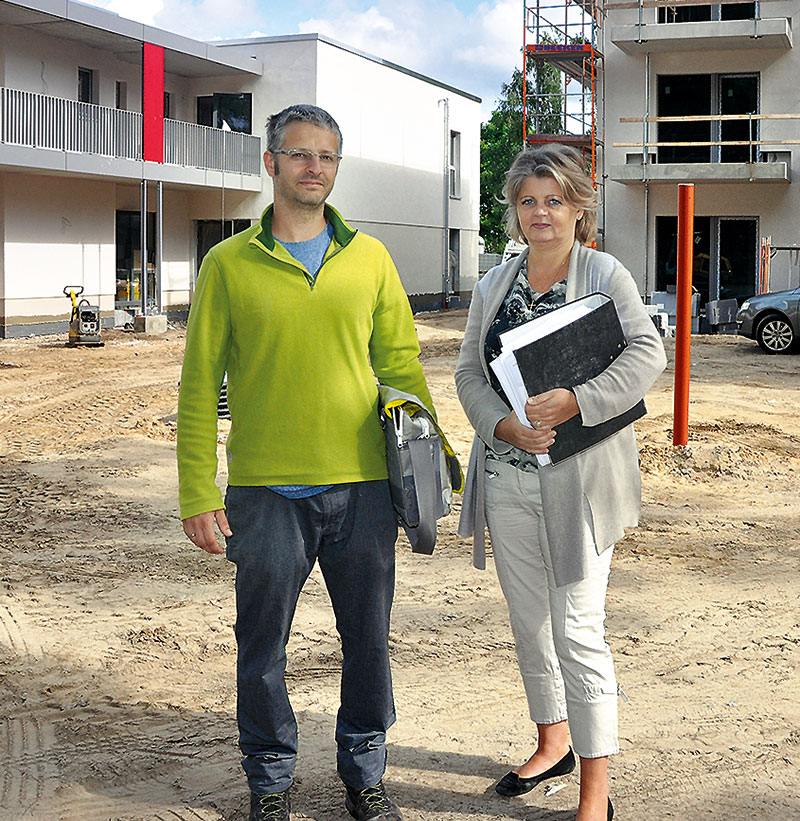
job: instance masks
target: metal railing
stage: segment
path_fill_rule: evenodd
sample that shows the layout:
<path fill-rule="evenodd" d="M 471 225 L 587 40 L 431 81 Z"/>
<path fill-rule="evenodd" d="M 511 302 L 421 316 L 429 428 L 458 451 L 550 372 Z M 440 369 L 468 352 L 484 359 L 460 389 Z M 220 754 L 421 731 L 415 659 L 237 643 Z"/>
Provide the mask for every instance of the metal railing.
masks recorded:
<path fill-rule="evenodd" d="M 165 163 L 186 166 L 205 168 L 235 173 L 257 175 L 261 173 L 262 154 L 260 137 L 243 133 L 218 129 L 186 122 L 167 119 L 165 123 Z"/>
<path fill-rule="evenodd" d="M 7 88 L 1 88 L 0 93 L 0 141 L 10 144 L 141 160 L 141 148 L 142 114 Z"/>
<path fill-rule="evenodd" d="M 635 148 L 641 150 L 643 163 L 648 163 L 648 148 L 707 148 L 716 150 L 709 153 L 709 163 L 720 163 L 719 151 L 724 148 L 747 147 L 747 162 L 753 163 L 759 161 L 763 151 L 775 150 L 776 147 L 800 145 L 800 139 L 768 139 L 759 134 L 757 128 L 758 124 L 771 125 L 776 121 L 800 119 L 800 114 L 785 113 L 777 114 L 751 114 L 688 115 L 680 116 L 620 117 L 619 123 L 641 123 L 643 127 L 643 135 L 641 140 L 634 142 L 612 142 L 612 148 Z M 718 131 L 722 123 L 737 122 L 747 124 L 748 139 L 733 139 L 717 134 L 707 140 L 671 140 L 659 141 L 650 139 L 650 123 L 701 123 L 707 122 L 718 127 L 713 130 Z M 767 145 L 771 149 L 763 149 Z"/>
<path fill-rule="evenodd" d="M 142 114 L 8 88 L 0 87 L 0 143 L 142 161 Z M 170 164 L 258 176 L 261 172 L 261 139 L 257 136 L 167 119 L 164 123 L 165 163 Z"/>

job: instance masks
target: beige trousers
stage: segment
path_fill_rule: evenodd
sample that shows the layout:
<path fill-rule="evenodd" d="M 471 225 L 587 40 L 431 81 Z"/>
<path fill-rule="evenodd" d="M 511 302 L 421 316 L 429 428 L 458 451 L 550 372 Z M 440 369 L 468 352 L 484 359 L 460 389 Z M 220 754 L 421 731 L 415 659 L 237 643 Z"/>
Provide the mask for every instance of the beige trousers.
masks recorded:
<path fill-rule="evenodd" d="M 598 555 L 592 537 L 589 508 L 575 513 L 584 518 L 587 576 L 583 580 L 561 587 L 555 587 L 545 529 L 538 472 L 524 472 L 504 462 L 488 459 L 485 478 L 487 519 L 498 577 L 507 603 L 521 672 L 532 720 L 538 724 L 549 724 L 568 719 L 574 751 L 586 759 L 618 753 L 617 689 L 612 657 L 604 636 L 605 598 L 613 547 Z"/>

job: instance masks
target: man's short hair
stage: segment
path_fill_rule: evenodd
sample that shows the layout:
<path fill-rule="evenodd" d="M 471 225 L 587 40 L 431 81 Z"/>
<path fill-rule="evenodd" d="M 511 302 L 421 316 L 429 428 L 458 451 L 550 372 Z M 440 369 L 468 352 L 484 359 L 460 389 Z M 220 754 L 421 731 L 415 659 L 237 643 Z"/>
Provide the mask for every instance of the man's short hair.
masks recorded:
<path fill-rule="evenodd" d="M 316 106 L 304 104 L 290 106 L 268 118 L 266 130 L 267 150 L 272 151 L 282 149 L 284 141 L 286 129 L 292 122 L 307 122 L 333 132 L 336 136 L 338 141 L 338 152 L 341 153 L 342 147 L 342 136 L 339 126 L 331 115 L 323 109 Z"/>

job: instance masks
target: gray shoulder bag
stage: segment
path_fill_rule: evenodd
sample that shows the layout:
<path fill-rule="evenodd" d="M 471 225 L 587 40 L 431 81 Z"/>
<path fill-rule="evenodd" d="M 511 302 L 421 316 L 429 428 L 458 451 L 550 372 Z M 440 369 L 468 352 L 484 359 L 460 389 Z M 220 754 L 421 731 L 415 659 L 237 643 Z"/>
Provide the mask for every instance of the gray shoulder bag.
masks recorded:
<path fill-rule="evenodd" d="M 379 389 L 379 411 L 385 436 L 388 474 L 392 501 L 400 523 L 408 536 L 413 552 L 431 554 L 435 546 L 437 531 L 437 520 L 449 513 L 453 490 L 460 493 L 463 489 L 463 474 L 457 458 L 437 423 L 418 397 L 380 384 Z"/>

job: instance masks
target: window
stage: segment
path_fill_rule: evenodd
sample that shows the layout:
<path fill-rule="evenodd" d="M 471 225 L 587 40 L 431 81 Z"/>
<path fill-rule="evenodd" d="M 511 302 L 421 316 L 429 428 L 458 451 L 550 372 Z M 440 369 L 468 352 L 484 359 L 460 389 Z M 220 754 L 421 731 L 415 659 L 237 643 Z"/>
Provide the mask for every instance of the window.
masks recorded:
<path fill-rule="evenodd" d="M 142 267 L 141 252 L 141 215 L 139 211 L 116 211 L 116 292 L 115 307 L 122 309 L 138 305 L 141 298 L 140 288 Z M 155 288 L 156 216 L 154 212 L 147 212 L 147 257 L 148 293 L 151 297 L 156 293 Z"/>
<path fill-rule="evenodd" d="M 78 67 L 78 84 L 77 93 L 79 102 L 90 103 L 97 103 L 96 92 L 96 72 L 90 68 Z"/>
<path fill-rule="evenodd" d="M 164 92 L 164 118 L 171 118 L 171 100 L 169 92 Z"/>
<path fill-rule="evenodd" d="M 664 23 L 697 22 L 697 21 L 747 19 L 751 20 L 755 18 L 755 3 L 748 3 L 728 3 L 690 6 L 689 5 L 660 7 L 658 11 L 658 23 Z"/>
<path fill-rule="evenodd" d="M 449 156 L 449 189 L 450 197 L 455 198 L 460 198 L 461 194 L 461 159 L 460 132 L 450 131 Z"/>
<path fill-rule="evenodd" d="M 223 128 L 225 123 L 230 130 L 250 134 L 252 133 L 252 95 L 248 93 L 234 94 L 216 93 L 212 95 L 197 97 L 197 123 L 216 128 Z"/>
<path fill-rule="evenodd" d="M 701 308 L 710 300 L 737 298 L 740 302 L 755 290 L 758 234 L 758 219 L 754 217 L 701 217 L 694 218 L 693 269 L 692 284 L 699 294 Z M 674 292 L 676 286 L 677 266 L 677 216 L 656 216 L 656 290 Z"/>
<path fill-rule="evenodd" d="M 657 84 L 658 116 L 680 117 L 716 114 L 727 115 L 759 114 L 759 74 L 693 74 L 689 75 L 659 75 Z M 758 139 L 758 121 L 738 120 L 705 120 L 658 123 L 658 142 L 708 143 L 717 140 L 740 142 Z M 658 148 L 657 162 L 663 163 L 755 162 L 759 160 L 758 146 L 743 145 L 733 146 L 699 144 Z"/>
<path fill-rule="evenodd" d="M 448 290 L 451 296 L 455 298 L 459 298 L 460 288 L 460 229 L 449 229 L 448 268 L 449 286 Z"/>
<path fill-rule="evenodd" d="M 115 107 L 120 110 L 127 110 L 127 82 L 118 81 L 116 82 L 115 99 Z"/>
<path fill-rule="evenodd" d="M 224 226 L 224 236 L 222 220 L 197 220 L 197 264 L 198 272 L 201 263 L 210 248 L 224 239 L 250 227 L 252 222 L 247 219 L 226 220 Z"/>

